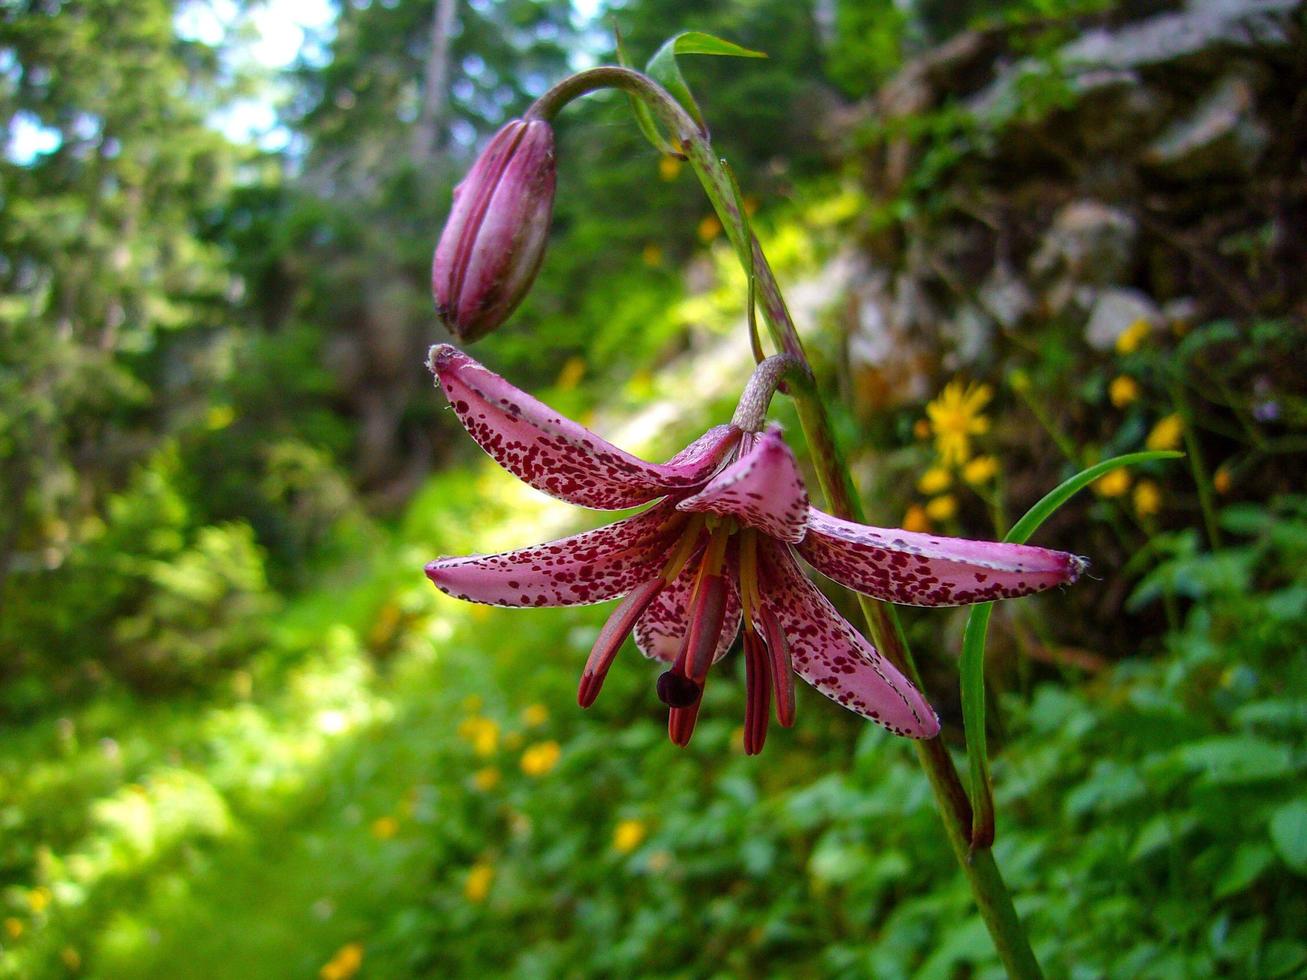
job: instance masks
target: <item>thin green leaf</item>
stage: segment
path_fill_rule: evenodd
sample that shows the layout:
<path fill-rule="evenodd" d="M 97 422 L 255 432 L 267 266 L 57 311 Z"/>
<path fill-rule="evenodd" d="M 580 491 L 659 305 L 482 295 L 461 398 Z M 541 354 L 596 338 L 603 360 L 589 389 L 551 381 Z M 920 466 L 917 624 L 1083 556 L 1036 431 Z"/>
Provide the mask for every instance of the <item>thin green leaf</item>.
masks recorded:
<path fill-rule="evenodd" d="M 1065 481 L 1038 501 L 1012 528 L 1004 538 L 1004 542 L 1025 543 L 1044 521 L 1074 495 L 1102 476 L 1118 468 L 1157 460 L 1183 458 L 1182 452 L 1157 450 L 1133 453 L 1114 457 L 1091 466 Z"/>
<path fill-rule="evenodd" d="M 649 142 L 660 152 L 676 156 L 683 156 L 679 148 L 675 147 L 664 137 L 647 105 L 640 98 L 628 94 L 628 99 L 640 130 Z M 620 32 L 615 23 L 613 26 L 618 63 L 623 67 L 632 67 L 625 50 Z"/>
<path fill-rule="evenodd" d="M 676 54 L 691 54 L 756 58 L 767 58 L 766 53 L 748 48 L 703 32 L 691 31 L 684 32 L 673 39 Z"/>
<path fill-rule="evenodd" d="M 986 637 L 994 603 L 986 602 L 972 607 L 964 632 L 960 669 L 965 736 L 970 769 L 971 797 L 973 812 L 972 847 L 989 847 L 994 840 L 994 813 L 985 724 L 985 691 L 984 662 Z M 1074 495 L 1102 476 L 1120 467 L 1158 460 L 1180 458 L 1182 453 L 1171 451 L 1146 451 L 1114 457 L 1091 466 L 1065 481 L 1038 501 L 1012 528 L 1003 540 L 1009 543 L 1025 543 L 1044 521 Z"/>
<path fill-rule="evenodd" d="M 682 105 L 702 130 L 706 132 L 706 125 L 701 112 L 680 70 L 677 60 L 678 54 L 692 54 L 759 58 L 767 55 L 701 32 L 684 32 L 671 38 L 655 53 L 646 66 L 646 73 L 670 92 Z"/>

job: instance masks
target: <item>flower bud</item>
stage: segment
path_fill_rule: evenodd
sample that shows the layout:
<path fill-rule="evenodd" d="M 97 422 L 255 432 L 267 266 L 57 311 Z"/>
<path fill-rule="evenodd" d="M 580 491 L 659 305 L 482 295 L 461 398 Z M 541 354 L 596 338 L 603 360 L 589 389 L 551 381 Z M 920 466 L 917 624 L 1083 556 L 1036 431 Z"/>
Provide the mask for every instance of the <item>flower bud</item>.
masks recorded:
<path fill-rule="evenodd" d="M 543 257 L 550 222 L 555 184 L 554 138 L 551 126 L 543 120 L 517 120 L 506 123 L 483 151 L 464 180 L 455 188 L 452 208 L 434 255 L 432 287 L 438 313 L 449 330 L 463 342 L 475 341 L 505 322 L 530 288 Z"/>

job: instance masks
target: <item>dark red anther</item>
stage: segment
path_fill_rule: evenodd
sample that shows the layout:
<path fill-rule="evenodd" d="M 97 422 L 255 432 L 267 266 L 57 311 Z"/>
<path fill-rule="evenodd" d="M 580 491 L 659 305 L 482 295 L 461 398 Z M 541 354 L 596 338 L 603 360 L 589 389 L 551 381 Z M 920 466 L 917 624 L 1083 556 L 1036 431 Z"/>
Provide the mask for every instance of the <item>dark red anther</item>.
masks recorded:
<path fill-rule="evenodd" d="M 686 648 L 685 672 L 689 677 L 702 684 L 707 675 L 720 640 L 724 620 L 728 586 L 724 577 L 720 575 L 703 575 L 693 598 Z"/>
<path fill-rule="evenodd" d="M 776 693 L 776 713 L 778 723 L 783 727 L 791 727 L 795 719 L 795 697 L 792 661 L 787 641 L 776 615 L 765 605 L 761 605 L 760 614 L 764 629 L 772 680 Z"/>
<path fill-rule="evenodd" d="M 766 737 L 769 722 L 771 695 L 771 679 L 767 653 L 762 640 L 747 626 L 744 632 L 744 647 L 747 695 L 744 734 L 744 747 L 747 755 L 756 755 L 762 750 Z"/>
<path fill-rule="evenodd" d="M 593 704 L 601 689 L 607 673 L 626 638 L 631 632 L 639 617 L 662 590 L 666 583 L 661 577 L 638 586 L 622 600 L 610 616 L 596 640 L 583 671 L 578 691 L 578 703 L 585 709 Z"/>
<path fill-rule="evenodd" d="M 669 712 L 669 723 L 668 728 L 670 739 L 677 745 L 683 747 L 689 743 L 695 726 L 702 698 L 691 705 L 686 707 L 674 707 Z"/>

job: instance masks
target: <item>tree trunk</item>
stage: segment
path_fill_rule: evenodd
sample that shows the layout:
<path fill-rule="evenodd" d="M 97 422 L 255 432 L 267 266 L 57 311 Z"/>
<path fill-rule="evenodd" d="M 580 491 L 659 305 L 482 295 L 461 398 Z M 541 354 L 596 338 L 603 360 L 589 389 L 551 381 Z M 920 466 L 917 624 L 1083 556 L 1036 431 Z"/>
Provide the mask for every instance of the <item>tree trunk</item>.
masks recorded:
<path fill-rule="evenodd" d="M 457 0 L 436 0 L 431 32 L 430 52 L 426 67 L 420 116 L 415 126 L 413 137 L 412 157 L 415 165 L 421 166 L 432 162 L 443 145 L 449 69 L 449 47 Z"/>

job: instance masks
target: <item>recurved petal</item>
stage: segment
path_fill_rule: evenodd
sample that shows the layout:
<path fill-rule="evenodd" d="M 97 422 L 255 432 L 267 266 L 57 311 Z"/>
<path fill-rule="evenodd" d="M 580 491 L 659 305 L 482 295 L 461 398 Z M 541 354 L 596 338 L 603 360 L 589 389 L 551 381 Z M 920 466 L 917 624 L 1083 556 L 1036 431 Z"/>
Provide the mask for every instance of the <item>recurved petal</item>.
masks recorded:
<path fill-rule="evenodd" d="M 668 503 L 613 524 L 556 541 L 494 555 L 441 558 L 426 565 L 426 575 L 441 591 L 463 600 L 502 606 L 565 606 L 591 604 L 620 596 L 660 574 L 668 550 L 675 539 L 677 521 L 667 522 L 677 514 Z"/>
<path fill-rule="evenodd" d="M 1023 545 L 968 540 L 893 529 L 876 528 L 839 519 L 813 508 L 810 513 L 807 533 L 798 552 L 818 571 L 848 588 L 887 601 L 909 605 L 946 606 L 1017 597 L 1075 581 L 1088 563 L 1082 558 L 1067 553 Z"/>
<path fill-rule="evenodd" d="M 795 673 L 832 700 L 896 733 L 917 738 L 932 738 L 939 730 L 938 718 L 921 693 L 840 615 L 799 569 L 787 546 L 774 542 L 761 542 L 760 558 L 765 568 L 765 584 L 762 600 L 778 618 L 788 641 Z"/>
<path fill-rule="evenodd" d="M 626 453 L 512 385 L 451 345 L 433 347 L 429 363 L 450 403 L 468 432 L 492 458 L 528 484 L 568 503 L 599 509 L 620 509 L 641 504 L 675 490 L 693 488 L 707 480 L 739 437 L 738 429 L 719 425 L 666 464 L 652 464 Z"/>
<path fill-rule="evenodd" d="M 705 512 L 731 517 L 772 537 L 795 544 L 803 538 L 809 512 L 809 500 L 795 457 L 784 441 L 778 428 L 772 428 L 754 439 L 753 444 L 736 460 L 711 479 L 702 490 L 677 504 L 680 510 Z"/>
<path fill-rule="evenodd" d="M 699 564 L 696 555 L 685 567 L 669 586 L 658 595 L 638 620 L 634 633 L 637 646 L 646 657 L 670 663 L 676 659 L 689 628 L 689 604 Z M 729 560 L 723 572 L 726 582 L 726 600 L 722 631 L 713 658 L 714 663 L 722 658 L 730 649 L 738 633 L 741 620 L 741 605 L 738 592 L 738 571 L 734 562 Z"/>

